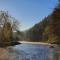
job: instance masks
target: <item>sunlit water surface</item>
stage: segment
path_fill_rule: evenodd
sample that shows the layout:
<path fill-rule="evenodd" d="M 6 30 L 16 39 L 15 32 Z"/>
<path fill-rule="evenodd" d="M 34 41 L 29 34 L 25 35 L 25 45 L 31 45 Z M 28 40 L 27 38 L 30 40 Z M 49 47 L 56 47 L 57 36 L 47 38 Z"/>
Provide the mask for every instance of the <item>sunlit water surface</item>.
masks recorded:
<path fill-rule="evenodd" d="M 5 55 L 8 55 L 7 58 L 3 58 L 6 60 L 51 60 L 49 59 L 53 57 L 52 56 L 53 48 L 49 48 L 49 46 L 40 45 L 26 44 L 21 44 L 19 45 L 15 45 L 17 46 L 7 48 L 8 53 Z M 0 59 L 0 60 L 4 60 L 2 59 Z M 6 52 L 5 51 L 5 53 L 6 53 Z"/>

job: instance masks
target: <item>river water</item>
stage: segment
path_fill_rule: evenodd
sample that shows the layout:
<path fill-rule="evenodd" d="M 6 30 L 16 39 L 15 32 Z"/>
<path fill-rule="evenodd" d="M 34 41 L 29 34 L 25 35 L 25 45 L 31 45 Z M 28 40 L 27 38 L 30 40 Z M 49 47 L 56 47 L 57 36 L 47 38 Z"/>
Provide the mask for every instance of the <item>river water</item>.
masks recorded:
<path fill-rule="evenodd" d="M 13 47 L 4 48 L 6 49 L 5 55 L 3 52 L 2 58 L 0 55 L 0 60 L 52 60 L 53 56 L 52 52 L 53 54 L 53 48 L 49 48 L 49 46 L 47 46 L 36 44 L 37 45 L 31 44 L 19 44 L 21 45 L 17 45 Z"/>

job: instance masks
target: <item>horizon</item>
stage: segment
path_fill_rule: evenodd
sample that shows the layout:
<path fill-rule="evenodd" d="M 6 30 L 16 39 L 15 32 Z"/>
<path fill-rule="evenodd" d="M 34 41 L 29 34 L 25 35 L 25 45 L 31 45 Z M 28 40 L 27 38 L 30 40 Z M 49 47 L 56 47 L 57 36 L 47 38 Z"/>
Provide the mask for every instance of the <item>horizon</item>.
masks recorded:
<path fill-rule="evenodd" d="M 21 26 L 19 27 L 21 31 L 27 30 L 28 29 L 32 27 L 37 23 L 39 22 L 51 13 L 52 13 L 52 12 L 54 8 L 57 4 L 58 1 L 56 0 L 49 0 L 51 1 L 47 0 L 46 1 L 44 0 L 17 0 L 19 1 L 13 0 L 14 1 L 10 0 L 4 0 L 6 1 L 2 0 L 0 2 L 0 10 L 7 11 L 8 11 L 10 15 L 16 18 L 21 24 Z"/>

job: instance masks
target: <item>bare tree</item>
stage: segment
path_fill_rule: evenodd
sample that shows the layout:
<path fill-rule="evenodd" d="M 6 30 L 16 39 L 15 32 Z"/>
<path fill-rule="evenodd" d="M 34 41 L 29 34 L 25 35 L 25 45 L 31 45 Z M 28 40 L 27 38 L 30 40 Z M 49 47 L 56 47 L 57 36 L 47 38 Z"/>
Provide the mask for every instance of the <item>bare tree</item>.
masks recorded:
<path fill-rule="evenodd" d="M 8 13 L 9 12 L 4 11 L 0 11 L 0 43 L 4 43 L 3 44 L 6 42 L 12 42 L 13 40 L 13 31 L 17 31 L 18 29 L 18 24 L 19 24 L 15 18 L 10 16 Z"/>

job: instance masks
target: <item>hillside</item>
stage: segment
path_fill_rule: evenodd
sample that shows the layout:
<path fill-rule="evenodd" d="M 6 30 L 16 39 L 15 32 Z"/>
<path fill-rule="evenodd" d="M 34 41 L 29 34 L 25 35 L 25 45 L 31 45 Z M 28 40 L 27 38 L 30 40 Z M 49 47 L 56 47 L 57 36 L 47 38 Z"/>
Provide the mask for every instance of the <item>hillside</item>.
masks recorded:
<path fill-rule="evenodd" d="M 43 33 L 45 29 L 48 25 L 48 23 L 51 18 L 51 16 L 49 16 L 45 18 L 40 22 L 34 25 L 33 27 L 26 31 L 25 37 L 26 39 L 24 40 L 31 41 L 43 41 Z"/>
<path fill-rule="evenodd" d="M 59 45 L 60 41 L 60 4 L 57 4 L 59 5 L 55 7 L 57 8 L 54 8 L 53 12 L 42 20 L 42 21 L 36 24 L 31 28 L 29 30 L 25 31 L 24 38 L 24 40 L 31 41 L 35 41 L 33 42 L 37 41 L 44 42 L 54 43 L 58 43 Z"/>

